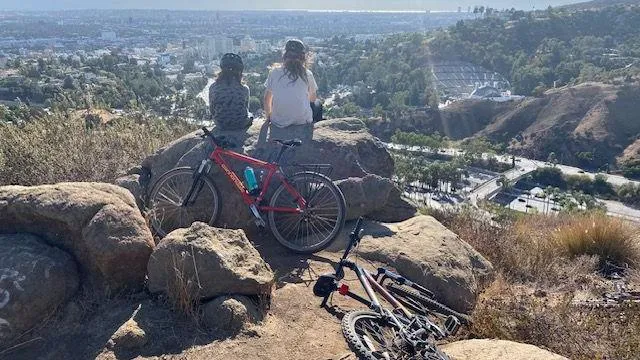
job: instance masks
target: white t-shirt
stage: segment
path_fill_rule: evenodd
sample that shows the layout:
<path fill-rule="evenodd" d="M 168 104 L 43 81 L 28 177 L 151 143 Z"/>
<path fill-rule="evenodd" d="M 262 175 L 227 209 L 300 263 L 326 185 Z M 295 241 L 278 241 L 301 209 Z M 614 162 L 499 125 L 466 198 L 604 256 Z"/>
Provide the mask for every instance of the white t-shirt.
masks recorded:
<path fill-rule="evenodd" d="M 278 127 L 284 127 L 292 125 L 296 125 L 309 124 L 313 122 L 313 116 L 309 98 L 310 93 L 317 91 L 317 84 L 311 71 L 307 70 L 307 83 L 300 77 L 294 83 L 285 73 L 282 67 L 271 69 L 271 71 L 265 84 L 267 90 L 271 91 L 273 95 L 272 106 L 271 122 Z"/>

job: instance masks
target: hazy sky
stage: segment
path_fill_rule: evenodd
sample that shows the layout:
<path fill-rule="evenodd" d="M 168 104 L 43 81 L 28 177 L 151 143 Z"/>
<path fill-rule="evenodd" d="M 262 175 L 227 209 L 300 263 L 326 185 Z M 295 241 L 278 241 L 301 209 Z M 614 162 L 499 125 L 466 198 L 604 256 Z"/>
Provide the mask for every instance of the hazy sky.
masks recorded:
<path fill-rule="evenodd" d="M 274 9 L 307 9 L 326 10 L 330 9 L 353 10 L 455 10 L 460 5 L 465 11 L 467 7 L 481 4 L 487 6 L 501 9 L 515 7 L 519 9 L 530 9 L 534 6 L 538 9 L 571 3 L 580 2 L 580 0 L 230 0 L 90 0 L 0 0 L 0 9 L 23 9 L 36 10 L 69 9 L 116 9 L 120 8 L 133 9 L 205 9 L 209 10 Z"/>

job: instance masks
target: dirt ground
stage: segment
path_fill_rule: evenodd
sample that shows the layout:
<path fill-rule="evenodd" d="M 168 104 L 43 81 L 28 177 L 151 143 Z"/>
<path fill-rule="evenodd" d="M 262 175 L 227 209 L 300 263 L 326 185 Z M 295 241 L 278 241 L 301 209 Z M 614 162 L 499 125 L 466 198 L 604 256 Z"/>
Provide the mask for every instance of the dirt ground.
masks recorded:
<path fill-rule="evenodd" d="M 89 296 L 80 296 L 55 314 L 27 337 L 21 339 L 22 345 L 0 355 L 0 359 L 66 359 L 187 359 L 191 360 L 208 359 L 309 359 L 354 360 L 355 356 L 349 350 L 340 330 L 340 320 L 346 311 L 364 307 L 354 300 L 335 295 L 332 302 L 334 306 L 329 311 L 319 306 L 321 300 L 313 295 L 312 289 L 314 281 L 320 274 L 330 272 L 334 263 L 340 257 L 340 253 L 324 252 L 308 257 L 290 253 L 268 236 L 258 236 L 254 243 L 276 274 L 277 285 L 272 297 L 270 309 L 262 322 L 236 335 L 214 333 L 196 325 L 194 321 L 173 311 L 163 300 L 144 292 L 114 299 L 101 299 Z M 148 343 L 139 349 L 128 351 L 115 351 L 107 345 L 114 332 L 133 315 L 141 329 L 145 331 Z M 345 280 L 357 289 L 357 280 L 354 274 L 348 272 Z M 342 244 L 332 246 L 339 250 Z"/>

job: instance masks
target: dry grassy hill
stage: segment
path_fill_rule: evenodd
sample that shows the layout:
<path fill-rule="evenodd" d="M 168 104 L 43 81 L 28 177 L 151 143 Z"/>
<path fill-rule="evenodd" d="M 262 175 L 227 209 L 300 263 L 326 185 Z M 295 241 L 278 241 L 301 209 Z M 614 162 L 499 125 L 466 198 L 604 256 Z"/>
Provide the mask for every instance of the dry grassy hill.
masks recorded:
<path fill-rule="evenodd" d="M 545 161 L 550 153 L 554 152 L 562 163 L 577 165 L 589 168 L 598 168 L 608 163 L 612 165 L 637 155 L 640 148 L 640 101 L 640 86 L 617 86 L 598 83 L 584 83 L 576 86 L 549 90 L 541 97 L 518 100 L 502 103 L 486 100 L 467 100 L 456 102 L 441 111 L 430 111 L 404 116 L 400 119 L 370 121 L 369 126 L 376 135 L 387 141 L 396 130 L 432 133 L 436 131 L 456 140 L 477 136 L 484 136 L 494 141 L 508 145 L 510 152 Z"/>

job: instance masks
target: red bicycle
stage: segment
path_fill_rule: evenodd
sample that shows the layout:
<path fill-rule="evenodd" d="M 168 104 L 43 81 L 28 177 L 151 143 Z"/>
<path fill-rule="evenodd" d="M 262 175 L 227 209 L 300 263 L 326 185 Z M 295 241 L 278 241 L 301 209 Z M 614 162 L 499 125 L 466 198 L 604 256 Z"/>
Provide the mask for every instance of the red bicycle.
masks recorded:
<path fill-rule="evenodd" d="M 213 225 L 219 215 L 220 207 L 220 195 L 216 184 L 208 175 L 214 162 L 220 167 L 240 194 L 244 202 L 249 208 L 258 227 L 264 227 L 266 223 L 262 215 L 266 212 L 269 226 L 276 239 L 283 245 L 293 251 L 303 253 L 312 253 L 324 249 L 334 240 L 341 230 L 345 222 L 346 207 L 343 194 L 330 178 L 315 171 L 300 171 L 288 177 L 278 163 L 285 152 L 302 144 L 302 140 L 275 140 L 281 147 L 275 161 L 265 162 L 224 148 L 236 147 L 223 137 L 217 137 L 203 127 L 203 137 L 211 139 L 214 149 L 207 159 L 203 160 L 197 169 L 186 167 L 173 169 L 162 175 L 152 188 L 147 203 L 148 212 L 151 224 L 156 233 L 162 237 L 173 230 L 190 226 L 194 221 L 201 221 Z M 258 189 L 250 192 L 241 180 L 230 168 L 224 157 L 237 160 L 264 171 L 264 178 Z M 273 192 L 266 206 L 266 197 L 274 177 L 280 180 L 280 184 Z M 299 165 L 305 168 L 326 165 Z"/>

